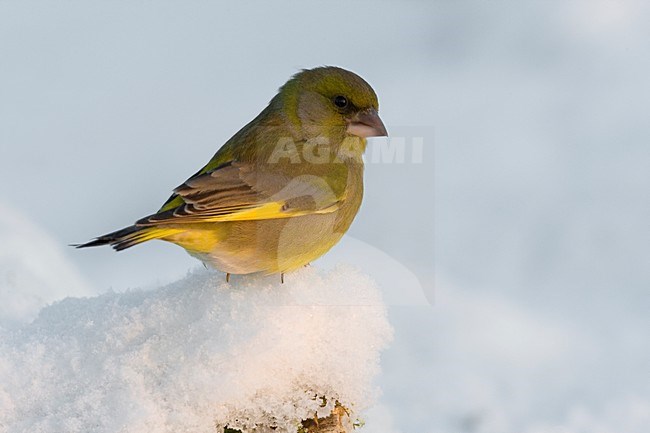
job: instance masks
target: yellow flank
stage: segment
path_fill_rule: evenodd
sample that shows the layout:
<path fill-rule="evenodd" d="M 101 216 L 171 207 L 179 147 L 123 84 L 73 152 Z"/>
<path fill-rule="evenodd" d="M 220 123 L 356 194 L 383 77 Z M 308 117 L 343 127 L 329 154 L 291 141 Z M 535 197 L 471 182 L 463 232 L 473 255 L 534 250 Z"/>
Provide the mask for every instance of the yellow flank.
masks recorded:
<path fill-rule="evenodd" d="M 216 227 L 212 227 L 211 229 L 191 228 L 180 230 L 176 233 L 165 237 L 164 240 L 174 243 L 192 252 L 208 253 L 215 249 L 217 244 L 220 240 L 220 230 Z"/>

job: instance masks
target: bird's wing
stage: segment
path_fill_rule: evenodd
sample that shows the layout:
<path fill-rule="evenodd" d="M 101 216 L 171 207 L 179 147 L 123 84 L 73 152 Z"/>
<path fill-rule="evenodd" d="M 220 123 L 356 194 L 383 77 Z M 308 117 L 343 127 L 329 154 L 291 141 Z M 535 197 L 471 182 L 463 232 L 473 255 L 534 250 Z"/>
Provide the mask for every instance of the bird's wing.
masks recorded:
<path fill-rule="evenodd" d="M 229 162 L 210 172 L 194 176 L 174 190 L 179 205 L 172 208 L 164 208 L 159 212 L 139 220 L 135 225 L 142 226 L 165 224 L 175 224 L 255 220 L 285 218 L 317 213 L 327 213 L 335 211 L 344 198 L 345 192 L 337 191 L 330 186 L 324 177 L 305 174 L 293 177 L 288 176 L 277 170 L 266 170 L 248 163 Z"/>

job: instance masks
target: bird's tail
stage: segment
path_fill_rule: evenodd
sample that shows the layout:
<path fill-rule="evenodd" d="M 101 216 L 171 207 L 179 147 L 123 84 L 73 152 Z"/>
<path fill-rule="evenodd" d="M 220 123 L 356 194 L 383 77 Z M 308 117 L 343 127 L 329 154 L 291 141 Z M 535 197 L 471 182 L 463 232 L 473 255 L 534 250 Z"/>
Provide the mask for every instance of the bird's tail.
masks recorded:
<path fill-rule="evenodd" d="M 141 243 L 154 239 L 158 239 L 175 234 L 183 230 L 165 227 L 145 227 L 135 225 L 98 237 L 93 240 L 83 244 L 71 245 L 77 248 L 93 247 L 107 245 L 112 246 L 115 250 L 120 251 Z"/>

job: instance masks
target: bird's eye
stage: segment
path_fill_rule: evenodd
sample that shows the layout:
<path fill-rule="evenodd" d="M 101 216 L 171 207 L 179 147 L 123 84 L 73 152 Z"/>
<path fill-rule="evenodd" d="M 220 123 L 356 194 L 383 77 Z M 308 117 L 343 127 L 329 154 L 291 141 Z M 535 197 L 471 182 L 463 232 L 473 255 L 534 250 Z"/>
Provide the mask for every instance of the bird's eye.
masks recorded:
<path fill-rule="evenodd" d="M 347 107 L 348 103 L 348 99 L 346 97 L 339 95 L 334 98 L 334 103 L 337 107 L 342 108 L 343 108 Z"/>

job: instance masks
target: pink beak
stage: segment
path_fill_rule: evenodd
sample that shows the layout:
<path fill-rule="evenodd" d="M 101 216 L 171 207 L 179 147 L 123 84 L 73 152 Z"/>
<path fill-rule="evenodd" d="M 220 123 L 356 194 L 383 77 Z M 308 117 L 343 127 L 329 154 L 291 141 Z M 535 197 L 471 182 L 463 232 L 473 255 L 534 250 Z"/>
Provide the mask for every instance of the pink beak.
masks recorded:
<path fill-rule="evenodd" d="M 349 120 L 347 130 L 349 134 L 365 138 L 368 137 L 373 137 L 388 136 L 387 131 L 376 110 L 372 108 L 359 112 L 354 117 Z"/>

